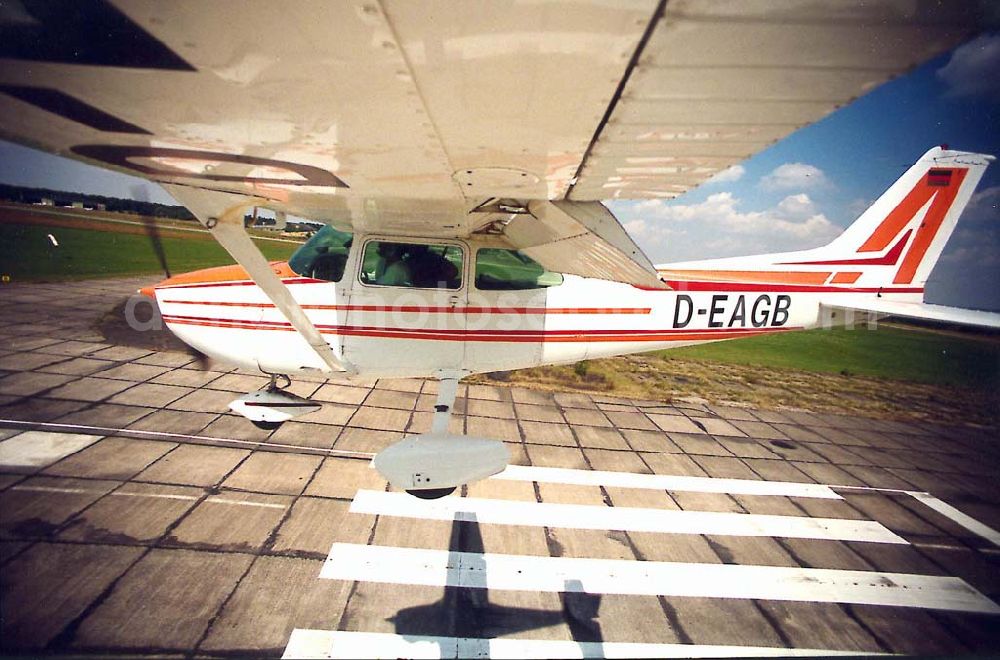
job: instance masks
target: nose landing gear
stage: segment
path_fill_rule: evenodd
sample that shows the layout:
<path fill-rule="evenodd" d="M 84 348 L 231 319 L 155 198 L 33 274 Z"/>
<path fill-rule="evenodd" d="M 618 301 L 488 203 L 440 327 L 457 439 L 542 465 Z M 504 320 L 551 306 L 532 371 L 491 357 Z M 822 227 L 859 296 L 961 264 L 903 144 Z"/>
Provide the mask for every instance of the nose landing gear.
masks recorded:
<path fill-rule="evenodd" d="M 409 437 L 388 447 L 375 456 L 373 465 L 392 485 L 422 499 L 437 499 L 451 494 L 460 485 L 488 477 L 505 469 L 511 455 L 502 441 L 448 434 L 448 424 L 456 395 L 458 377 L 441 378 L 431 432 Z"/>
<path fill-rule="evenodd" d="M 282 374 L 271 374 L 269 385 L 260 390 L 243 395 L 229 404 L 229 408 L 250 420 L 256 427 L 266 430 L 274 430 L 290 419 L 320 410 L 321 405 L 285 391 L 291 384 L 290 377 Z M 279 385 L 279 378 L 284 382 Z"/>

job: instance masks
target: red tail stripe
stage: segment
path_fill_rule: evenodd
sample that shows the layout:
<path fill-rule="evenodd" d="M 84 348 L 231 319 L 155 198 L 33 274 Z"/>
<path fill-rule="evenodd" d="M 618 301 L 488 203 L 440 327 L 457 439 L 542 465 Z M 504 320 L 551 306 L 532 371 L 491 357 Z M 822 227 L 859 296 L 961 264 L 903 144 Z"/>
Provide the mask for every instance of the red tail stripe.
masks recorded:
<path fill-rule="evenodd" d="M 912 232 L 912 229 L 906 232 L 890 251 L 879 257 L 819 261 L 797 262 L 786 262 L 781 265 L 895 265 L 898 261 L 909 238 Z"/>
<path fill-rule="evenodd" d="M 915 273 L 943 222 L 954 200 L 968 170 L 964 169 L 954 169 L 949 185 L 945 187 L 939 187 L 933 202 L 917 232 L 912 245 L 903 258 L 902 265 L 893 280 L 894 284 L 912 283 Z"/>

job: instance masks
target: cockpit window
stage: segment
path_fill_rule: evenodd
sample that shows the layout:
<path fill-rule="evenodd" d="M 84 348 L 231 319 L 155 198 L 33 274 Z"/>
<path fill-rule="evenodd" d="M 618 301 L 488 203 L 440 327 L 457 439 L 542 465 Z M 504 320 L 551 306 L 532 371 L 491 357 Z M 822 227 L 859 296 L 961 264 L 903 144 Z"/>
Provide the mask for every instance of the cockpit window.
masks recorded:
<path fill-rule="evenodd" d="M 547 270 L 531 258 L 515 250 L 492 248 L 481 248 L 476 254 L 475 287 L 480 290 L 523 290 L 543 288 L 560 285 L 563 281 L 562 274 Z"/>
<path fill-rule="evenodd" d="M 365 246 L 360 277 L 362 283 L 372 285 L 419 288 L 459 289 L 462 283 L 463 255 L 461 247 L 454 245 L 434 245 L 401 243 L 382 241 L 370 241 Z"/>
<path fill-rule="evenodd" d="M 338 231 L 331 226 L 327 225 L 318 231 L 292 255 L 288 263 L 292 271 L 301 276 L 326 281 L 338 282 L 342 279 L 353 238 L 353 234 Z"/>

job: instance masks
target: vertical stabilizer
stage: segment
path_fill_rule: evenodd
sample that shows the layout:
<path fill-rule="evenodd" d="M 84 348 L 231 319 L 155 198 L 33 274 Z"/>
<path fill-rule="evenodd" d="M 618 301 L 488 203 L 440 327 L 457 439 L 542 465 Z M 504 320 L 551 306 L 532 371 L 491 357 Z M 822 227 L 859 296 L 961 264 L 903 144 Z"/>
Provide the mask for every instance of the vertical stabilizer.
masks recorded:
<path fill-rule="evenodd" d="M 993 156 L 948 150 L 936 146 L 927 152 L 839 237 L 825 247 L 810 251 L 811 260 L 791 262 L 796 265 L 849 266 L 864 273 L 869 284 L 903 287 L 922 287 L 940 256 L 960 216 Z"/>

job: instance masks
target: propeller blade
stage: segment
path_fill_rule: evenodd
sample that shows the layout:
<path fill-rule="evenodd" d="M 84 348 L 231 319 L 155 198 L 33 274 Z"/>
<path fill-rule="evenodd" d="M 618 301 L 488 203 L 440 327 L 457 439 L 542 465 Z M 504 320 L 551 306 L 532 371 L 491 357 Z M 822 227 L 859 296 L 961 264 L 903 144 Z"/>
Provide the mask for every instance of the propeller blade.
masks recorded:
<path fill-rule="evenodd" d="M 145 215 L 141 216 L 146 233 L 151 242 L 152 248 L 164 273 L 167 278 L 171 277 L 171 273 L 167 261 L 159 230 L 154 217 Z M 141 202 L 148 202 L 148 195 L 146 189 L 142 186 L 137 185 L 130 188 L 134 199 Z"/>

